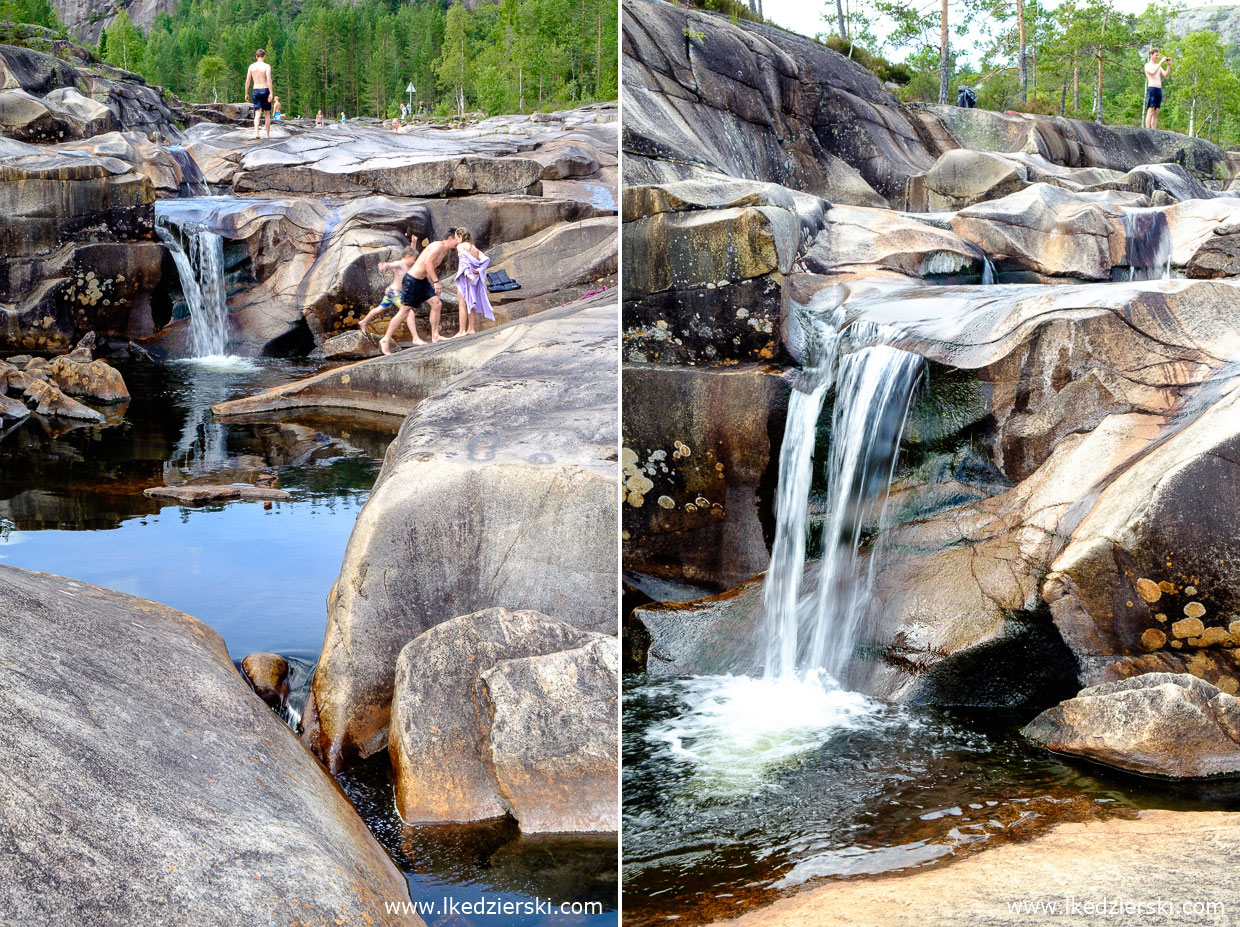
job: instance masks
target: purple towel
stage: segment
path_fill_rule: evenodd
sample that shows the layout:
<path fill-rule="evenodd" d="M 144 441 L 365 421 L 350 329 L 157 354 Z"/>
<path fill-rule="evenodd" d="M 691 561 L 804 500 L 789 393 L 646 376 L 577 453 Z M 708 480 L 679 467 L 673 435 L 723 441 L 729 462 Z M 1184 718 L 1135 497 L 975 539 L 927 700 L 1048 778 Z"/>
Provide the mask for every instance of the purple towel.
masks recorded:
<path fill-rule="evenodd" d="M 459 297 L 463 299 L 468 310 L 472 312 L 481 312 L 489 321 L 494 319 L 492 308 L 488 295 L 486 273 L 490 263 L 490 258 L 484 255 L 481 260 L 476 260 L 467 252 L 459 251 L 459 268 L 455 277 Z"/>

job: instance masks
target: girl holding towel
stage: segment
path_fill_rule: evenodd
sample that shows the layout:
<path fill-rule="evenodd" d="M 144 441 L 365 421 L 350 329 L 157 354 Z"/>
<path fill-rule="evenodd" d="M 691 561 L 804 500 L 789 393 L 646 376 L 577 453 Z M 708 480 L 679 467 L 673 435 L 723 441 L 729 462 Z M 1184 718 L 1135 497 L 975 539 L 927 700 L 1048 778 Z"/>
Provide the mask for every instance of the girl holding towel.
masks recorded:
<path fill-rule="evenodd" d="M 494 319 L 492 307 L 489 300 L 486 273 L 491 260 L 477 248 L 468 229 L 462 227 L 455 230 L 455 234 L 460 242 L 457 247 L 459 259 L 458 268 L 455 278 L 459 300 L 459 325 L 456 337 L 476 334 L 474 315 L 481 312 L 489 321 Z"/>

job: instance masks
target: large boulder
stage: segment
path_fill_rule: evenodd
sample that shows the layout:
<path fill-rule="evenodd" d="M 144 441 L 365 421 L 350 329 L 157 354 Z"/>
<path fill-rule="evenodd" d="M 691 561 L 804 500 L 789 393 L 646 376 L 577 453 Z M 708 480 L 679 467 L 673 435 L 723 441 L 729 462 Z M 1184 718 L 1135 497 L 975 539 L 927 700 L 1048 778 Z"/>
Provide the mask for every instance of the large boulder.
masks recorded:
<path fill-rule="evenodd" d="M 330 595 L 328 628 L 306 715 L 306 742 L 334 769 L 385 748 L 397 653 L 426 629 L 459 615 L 517 603 L 589 631 L 616 632 L 616 431 L 615 303 L 599 298 L 534 323 L 478 367 L 417 405 L 389 450 L 384 466 L 354 529 L 341 572 Z M 418 551 L 418 569 L 408 568 L 408 552 Z M 356 371 L 381 361 L 356 364 Z"/>
<path fill-rule="evenodd" d="M 120 372 L 103 360 L 75 361 L 69 354 L 54 359 L 44 368 L 50 378 L 66 395 L 85 398 L 102 403 L 128 402 L 131 396 Z"/>
<path fill-rule="evenodd" d="M 532 611 L 511 611 L 495 608 L 448 620 L 425 631 L 402 649 L 396 664 L 389 745 L 398 810 L 404 822 L 467 822 L 512 814 L 527 831 L 525 806 L 519 815 L 502 793 L 490 755 L 489 732 L 500 718 L 483 698 L 480 686 L 484 674 L 505 661 L 576 649 L 602 636 Z M 562 741 L 527 725 L 524 732 L 533 749 L 562 748 Z M 577 698 L 587 703 L 616 698 L 615 680 L 606 692 L 581 691 Z M 616 782 L 613 769 L 612 793 Z"/>
<path fill-rule="evenodd" d="M 1240 774 L 1240 700 L 1189 674 L 1151 673 L 1083 689 L 1076 696 L 1043 712 L 1021 730 L 1024 736 L 1052 750 L 1142 774 L 1178 778 L 1199 778 Z"/>
<path fill-rule="evenodd" d="M 0 91 L 0 134 L 17 140 L 29 142 L 55 142 L 66 138 L 67 128 L 64 122 L 56 117 L 48 106 L 36 97 L 21 90 Z"/>
<path fill-rule="evenodd" d="M 409 897 L 406 883 L 332 779 L 239 676 L 219 635 L 193 618 L 163 606 L 72 580 L 0 566 L 0 664 L 14 669 L 6 678 L 0 745 L 8 758 L 0 799 L 11 847 L 0 855 L 0 879 L 6 887 L 0 910 L 5 921 L 155 923 L 218 925 L 320 921 L 353 925 L 420 925 L 418 916 L 391 910 L 387 903 Z"/>
<path fill-rule="evenodd" d="M 1050 184 L 1039 183 L 1007 196 L 963 209 L 952 218 L 952 228 L 962 238 L 978 246 L 1002 268 L 1031 270 L 1041 274 L 1090 280 L 1110 280 L 1112 268 L 1125 262 L 1125 237 L 1118 194 L 1084 194 L 1071 192 Z"/>
<path fill-rule="evenodd" d="M 987 152 L 972 151 L 964 148 L 945 152 L 920 180 L 925 190 L 924 206 L 930 211 L 952 211 L 981 202 L 999 198 L 1022 189 L 1028 185 L 1028 170 L 1018 163 Z M 914 205 L 910 196 L 909 208 Z"/>
<path fill-rule="evenodd" d="M 830 209 L 825 229 L 816 236 L 804 256 L 804 267 L 813 274 L 872 274 L 883 271 L 891 271 L 915 277 L 982 273 L 983 256 L 976 247 L 954 232 L 894 211 L 861 207 L 838 206 Z"/>
<path fill-rule="evenodd" d="M 1211 199 L 1201 199 L 1189 200 L 1159 209 L 1167 221 L 1171 242 L 1171 264 L 1182 267 L 1187 266 L 1186 275 L 1192 277 L 1208 277 L 1221 275 L 1209 273 L 1195 273 L 1192 269 L 1194 256 L 1217 235 L 1226 236 L 1240 230 L 1240 199 L 1233 197 L 1218 197 Z M 1202 254 L 1209 254 L 1212 249 L 1208 249 Z"/>
<path fill-rule="evenodd" d="M 1173 162 L 1203 175 L 1212 176 L 1225 169 L 1226 156 L 1222 149 L 1208 141 L 1165 130 L 1149 130 L 1133 126 L 1105 125 L 1092 121 L 988 110 L 979 108 L 969 109 L 948 105 L 930 105 L 922 108 L 937 119 L 960 147 L 993 152 L 1035 155 L 1047 162 L 1070 168 L 1097 168 L 1127 172 L 1141 165 Z"/>
<path fill-rule="evenodd" d="M 902 197 L 908 176 L 929 170 L 938 154 L 936 140 L 956 148 L 950 139 L 929 140 L 918 119 L 903 110 L 878 79 L 860 65 L 808 39 L 784 31 L 649 0 L 625 0 L 622 20 L 624 119 L 623 149 L 638 161 L 687 162 L 737 177 L 776 183 L 835 201 L 882 206 L 876 195 L 889 199 Z"/>
<path fill-rule="evenodd" d="M 162 277 L 160 247 L 149 240 L 153 230 L 154 189 L 150 180 L 117 158 L 88 156 L 0 140 L 0 209 L 8 220 L 0 229 L 0 349 L 52 352 L 68 350 L 76 339 L 88 331 L 131 336 L 153 329 L 152 294 Z"/>
<path fill-rule="evenodd" d="M 525 833 L 563 833 L 618 832 L 620 646 L 616 637 L 597 635 L 588 644 L 572 650 L 502 661 L 481 674 L 477 693 L 490 722 L 487 731 L 487 758 L 500 795 Z"/>
<path fill-rule="evenodd" d="M 1240 275 L 1240 223 L 1233 219 L 1225 224 L 1216 226 L 1192 254 L 1185 267 L 1185 275 L 1190 278 L 1201 279 L 1215 279 Z"/>
<path fill-rule="evenodd" d="M 690 180 L 626 189 L 623 227 L 624 249 L 625 355 L 628 360 L 714 364 L 774 359 L 779 352 L 781 319 L 786 309 L 785 281 L 807 239 L 822 229 L 830 211 L 823 200 L 768 183 L 742 181 L 719 175 L 701 175 Z"/>
<path fill-rule="evenodd" d="M 19 92 L 38 99 L 58 125 L 54 138 L 40 137 L 41 141 L 87 138 L 101 132 L 134 130 L 144 135 L 175 139 L 180 135 L 177 124 L 185 118 L 165 97 L 161 89 L 148 86 L 140 76 L 99 60 L 83 49 L 57 39 L 60 57 L 17 45 L 0 45 L 0 98 Z M 4 111 L 6 104 L 0 103 L 0 111 Z M 6 128 L 1 134 L 11 134 Z"/>
<path fill-rule="evenodd" d="M 1232 631 L 1240 631 L 1234 617 L 1240 609 L 1240 543 L 1229 527 L 1240 515 L 1240 382 L 1235 377 L 1210 385 L 1197 401 L 1205 410 L 1188 408 L 1175 428 L 1104 485 L 1065 546 L 1051 564 L 1042 593 L 1068 646 L 1079 656 L 1085 682 L 1091 684 L 1153 670 L 1193 673 L 1232 693 L 1240 686 L 1240 667 Z"/>

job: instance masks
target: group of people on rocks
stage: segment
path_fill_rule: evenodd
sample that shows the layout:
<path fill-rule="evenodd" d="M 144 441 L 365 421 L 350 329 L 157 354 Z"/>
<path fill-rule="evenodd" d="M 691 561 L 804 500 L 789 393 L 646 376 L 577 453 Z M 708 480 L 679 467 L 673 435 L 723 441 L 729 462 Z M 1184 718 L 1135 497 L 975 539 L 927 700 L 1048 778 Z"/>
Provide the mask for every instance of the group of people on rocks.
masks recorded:
<path fill-rule="evenodd" d="M 427 344 L 419 335 L 416 328 L 416 311 L 423 305 L 429 306 L 430 344 L 442 340 L 439 330 L 442 307 L 439 269 L 450 252 L 456 250 L 459 266 L 454 278 L 457 284 L 459 324 L 456 337 L 476 334 L 475 316 L 481 314 L 491 321 L 494 317 L 488 294 L 486 274 L 490 259 L 474 244 L 469 229 L 459 226 L 442 239 L 427 243 L 425 248 L 418 250 L 416 233 L 397 260 L 378 264 L 381 272 L 391 271 L 394 276 L 379 305 L 370 310 L 359 322 L 360 331 L 368 333 L 368 324 L 381 314 L 394 309 L 395 313 L 379 343 L 383 354 L 391 354 L 395 335 L 403 324 L 407 326 L 415 345 Z M 271 67 L 267 63 L 264 49 L 259 48 L 246 76 L 245 91 L 252 94 L 255 138 L 259 137 L 260 123 L 265 114 L 267 138 L 270 134 L 273 106 L 278 111 L 279 105 L 274 93 Z M 325 124 L 321 109 L 316 116 L 316 126 Z M 400 120 L 393 120 L 393 129 L 399 129 Z M 402 115 L 407 113 L 402 103 Z"/>
<path fill-rule="evenodd" d="M 426 345 L 416 330 L 416 311 L 423 305 L 429 305 L 430 344 L 443 340 L 439 330 L 442 307 L 439 269 L 448 254 L 455 250 L 459 262 L 455 276 L 458 298 L 458 332 L 452 338 L 476 334 L 475 318 L 479 313 L 489 320 L 495 318 L 488 294 L 486 273 L 491 259 L 473 243 L 471 231 L 459 226 L 442 239 L 428 243 L 419 251 L 415 234 L 398 260 L 378 264 L 380 272 L 393 272 L 393 280 L 386 288 L 380 303 L 366 314 L 358 323 L 361 331 L 368 334 L 368 324 L 380 315 L 394 309 L 395 313 L 380 341 L 380 349 L 384 355 L 391 354 L 395 336 L 403 324 L 408 327 L 414 345 Z"/>

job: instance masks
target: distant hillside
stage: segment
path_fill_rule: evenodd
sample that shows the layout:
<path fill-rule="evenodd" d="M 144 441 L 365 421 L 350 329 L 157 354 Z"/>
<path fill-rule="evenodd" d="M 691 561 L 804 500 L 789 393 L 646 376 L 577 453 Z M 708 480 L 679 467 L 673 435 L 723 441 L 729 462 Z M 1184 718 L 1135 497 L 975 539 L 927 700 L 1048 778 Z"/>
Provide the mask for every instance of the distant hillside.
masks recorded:
<path fill-rule="evenodd" d="M 1216 33 L 1225 45 L 1229 47 L 1230 58 L 1240 53 L 1240 4 L 1196 7 L 1170 14 L 1168 18 L 1168 28 L 1175 35 L 1181 37 L 1196 31 L 1207 30 Z"/>
<path fill-rule="evenodd" d="M 179 0 L 52 0 L 58 15 L 71 35 L 83 43 L 97 45 L 103 29 L 112 24 L 120 9 L 125 9 L 134 23 L 145 31 L 160 12 L 173 12 Z M 463 3 L 471 10 L 477 6 L 480 0 L 455 0 Z M 293 6 L 294 11 L 300 7 Z"/>
<path fill-rule="evenodd" d="M 177 0 L 87 0 L 53 0 L 56 11 L 70 34 L 86 44 L 97 45 L 102 30 L 112 23 L 119 9 L 126 9 L 132 21 L 145 30 L 159 12 L 170 12 L 175 7 Z"/>

